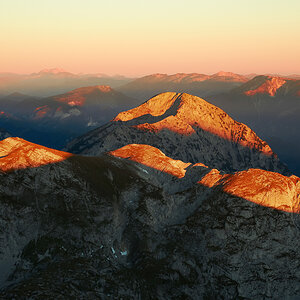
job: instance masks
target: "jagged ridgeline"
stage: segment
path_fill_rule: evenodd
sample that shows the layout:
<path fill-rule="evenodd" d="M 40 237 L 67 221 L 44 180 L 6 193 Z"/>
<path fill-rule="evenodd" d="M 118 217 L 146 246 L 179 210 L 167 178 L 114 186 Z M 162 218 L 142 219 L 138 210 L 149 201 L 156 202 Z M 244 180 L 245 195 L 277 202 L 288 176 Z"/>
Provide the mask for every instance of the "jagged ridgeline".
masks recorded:
<path fill-rule="evenodd" d="M 300 294 L 299 287 L 300 248 L 298 222 L 300 179 L 295 176 L 284 176 L 278 173 L 255 169 L 228 174 L 212 169 L 200 162 L 194 164 L 172 159 L 158 149 L 148 145 L 127 145 L 110 153 L 95 157 L 89 156 L 79 156 L 51 149 L 16 138 L 8 138 L 0 142 L 0 271 L 0 299 L 56 299 L 63 298 L 86 299 L 233 299 L 298 298 Z"/>
<path fill-rule="evenodd" d="M 249 127 L 232 119 L 229 115 L 219 108 L 198 97 L 183 93 L 175 93 L 167 92 L 155 96 L 136 108 L 120 113 L 111 122 L 72 141 L 65 149 L 70 152 L 80 154 L 95 155 L 114 150 L 129 144 L 147 144 L 160 149 L 167 155 L 175 159 L 193 163 L 202 162 L 210 167 L 229 172 L 253 168 L 259 168 L 284 174 L 289 174 L 287 167 L 281 163 L 277 156 L 265 141 L 261 140 Z"/>

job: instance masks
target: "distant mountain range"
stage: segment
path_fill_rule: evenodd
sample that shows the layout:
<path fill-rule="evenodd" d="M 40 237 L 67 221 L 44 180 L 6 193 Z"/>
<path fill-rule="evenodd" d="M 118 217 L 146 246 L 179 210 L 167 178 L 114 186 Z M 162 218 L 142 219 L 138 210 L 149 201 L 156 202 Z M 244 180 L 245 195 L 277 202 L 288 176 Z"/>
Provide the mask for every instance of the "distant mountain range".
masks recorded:
<path fill-rule="evenodd" d="M 212 75 L 193 73 L 189 74 L 183 73 L 178 73 L 173 75 L 161 74 L 155 74 L 136 79 L 118 88 L 120 91 L 130 96 L 137 98 L 149 98 L 158 93 L 171 91 L 178 92 L 185 92 L 203 97 L 227 91 L 239 86 L 244 82 L 249 81 L 247 77 L 229 72 L 224 72 L 222 71 Z"/>
<path fill-rule="evenodd" d="M 251 80 L 228 92 L 219 94 L 212 97 L 208 96 L 207 99 L 212 103 L 222 108 L 233 117 L 239 121 L 247 124 L 260 136 L 268 142 L 281 159 L 287 163 L 293 172 L 300 175 L 300 162 L 299 158 L 300 148 L 300 117 L 300 80 L 282 77 L 262 76 L 257 76 Z"/>
<path fill-rule="evenodd" d="M 4 78 L 15 80 L 18 76 L 25 86 L 30 86 L 30 80 L 45 82 L 52 92 L 58 90 L 48 85 L 54 80 L 61 83 L 65 93 L 51 93 L 51 97 L 28 96 L 19 92 L 15 92 L 7 96 L 0 97 L 0 126 L 6 129 L 12 134 L 43 145 L 60 149 L 71 139 L 103 124 L 109 121 L 122 110 L 126 110 L 140 104 L 144 101 L 163 91 L 182 92 L 188 92 L 197 96 L 201 96 L 223 109 L 237 120 L 249 125 L 261 137 L 268 142 L 281 159 L 288 164 L 294 173 L 300 175 L 300 168 L 298 154 L 300 150 L 299 142 L 299 81 L 296 74 L 288 78 L 284 76 L 260 75 L 253 74 L 241 75 L 228 72 L 221 72 L 211 75 L 195 73 L 190 74 L 180 73 L 172 75 L 160 74 L 155 74 L 122 83 L 115 89 L 107 86 L 102 86 L 107 92 L 100 91 L 97 85 L 80 87 L 73 90 L 67 89 L 69 81 L 64 79 L 76 80 L 72 83 L 87 83 L 91 77 L 101 80 L 109 77 L 104 74 L 94 74 L 94 77 L 86 74 L 75 74 L 59 69 L 47 69 L 30 75 L 1 74 L 0 81 Z M 113 78 L 127 81 L 119 75 Z M 83 81 L 75 81 L 80 77 Z"/>
<path fill-rule="evenodd" d="M 223 92 L 226 92 L 259 75 L 253 74 L 242 75 L 230 72 L 221 71 L 217 73 L 210 75 L 198 73 L 179 73 L 171 75 L 163 74 L 153 74 L 139 78 L 130 78 L 125 76 L 119 75 L 110 76 L 102 73 L 88 74 L 81 73 L 77 74 L 72 73 L 60 68 L 54 68 L 52 69 L 44 69 L 36 73 L 28 74 L 0 73 L 0 95 L 4 96 L 16 92 L 39 97 L 46 97 L 64 93 L 74 89 L 88 86 L 103 85 L 108 85 L 126 94 L 131 97 L 143 99 L 151 97 L 156 94 L 169 91 L 182 92 L 187 92 L 202 97 L 213 95 Z M 280 77 L 296 79 L 300 79 L 299 75 L 295 75 L 285 76 L 275 75 Z"/>
<path fill-rule="evenodd" d="M 6 129 L 15 136 L 21 137 L 37 143 L 56 148 L 60 148 L 64 146 L 68 140 L 82 134 L 107 122 L 122 110 L 130 108 L 141 103 L 137 100 L 126 96 L 114 90 L 108 86 L 92 86 L 76 89 L 64 94 L 45 98 L 30 97 L 19 93 L 15 93 L 0 99 L 0 126 Z"/>
<path fill-rule="evenodd" d="M 45 69 L 37 73 L 27 74 L 0 73 L 0 94 L 7 95 L 16 92 L 18 92 L 40 97 L 45 97 L 67 92 L 67 91 L 81 87 L 97 85 L 109 85 L 113 87 L 120 86 L 132 80 L 132 79 L 117 75 L 115 76 L 110 76 L 103 74 L 74 74 L 58 68 L 53 69 Z"/>

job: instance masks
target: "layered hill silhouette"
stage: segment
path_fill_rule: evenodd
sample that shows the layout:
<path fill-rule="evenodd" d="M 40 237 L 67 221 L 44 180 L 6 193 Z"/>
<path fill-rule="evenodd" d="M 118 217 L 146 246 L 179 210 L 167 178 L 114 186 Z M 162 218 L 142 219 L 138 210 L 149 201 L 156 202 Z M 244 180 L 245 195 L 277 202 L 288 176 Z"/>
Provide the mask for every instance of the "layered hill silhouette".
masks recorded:
<path fill-rule="evenodd" d="M 14 135 L 51 147 L 60 148 L 66 144 L 67 140 L 71 139 L 107 122 L 112 119 L 115 115 L 121 111 L 135 106 L 141 102 L 137 100 L 126 96 L 108 86 L 91 86 L 73 90 L 67 93 L 51 97 L 43 98 L 30 97 L 19 93 L 15 93 L 0 99 L 0 110 L 2 113 L 0 116 L 0 126 L 4 127 Z"/>
<path fill-rule="evenodd" d="M 282 95 L 289 96 L 300 96 L 300 84 L 299 80 L 284 77 L 274 76 L 269 76 L 261 75 L 255 77 L 251 80 L 245 83 L 239 87 L 232 90 L 232 93 L 242 93 L 248 96 L 253 96 L 259 94 L 263 94 L 271 96 L 278 96 Z"/>
<path fill-rule="evenodd" d="M 260 168 L 285 174 L 288 173 L 286 166 L 282 164 L 266 142 L 262 140 L 247 126 L 234 120 L 222 110 L 200 98 L 184 93 L 169 93 L 160 94 L 150 99 L 143 104 L 133 109 L 119 113 L 111 122 L 74 140 L 67 146 L 66 150 L 73 153 L 95 155 L 114 150 L 129 144 L 147 144 L 160 149 L 167 155 L 175 159 L 193 163 L 201 162 L 211 167 L 230 172 L 250 168 Z"/>
<path fill-rule="evenodd" d="M 171 75 L 163 74 L 154 74 L 139 78 L 128 83 L 118 88 L 122 92 L 130 96 L 137 98 L 148 98 L 159 93 L 172 91 L 179 92 L 186 92 L 198 96 L 203 97 L 216 94 L 227 91 L 239 86 L 243 83 L 248 81 L 248 78 L 242 75 L 229 72 L 224 72 L 222 71 L 215 74 L 211 75 L 195 73 L 179 73 Z"/>
<path fill-rule="evenodd" d="M 291 168 L 295 173 L 300 174 L 300 165 L 298 155 L 300 148 L 300 137 L 298 129 L 300 125 L 299 112 L 300 114 L 300 81 L 295 79 L 291 79 L 284 77 L 258 76 L 229 92 L 212 97 L 208 97 L 209 101 L 223 109 L 230 114 L 236 119 L 249 125 L 260 136 L 269 143 L 272 148 Z"/>
<path fill-rule="evenodd" d="M 108 85 L 115 87 L 122 85 L 132 80 L 132 79 L 120 76 L 109 76 L 105 74 L 75 74 L 59 68 L 54 68 L 52 69 L 45 69 L 40 71 L 40 72 L 29 74 L 0 73 L 0 94 L 6 95 L 14 92 L 18 92 L 41 97 L 51 96 L 57 94 L 64 93 L 70 90 L 86 86 L 101 85 Z"/>
<path fill-rule="evenodd" d="M 0 142 L 0 223 L 0 298 L 57 298 L 66 296 L 76 298 L 140 298 L 144 299 L 189 298 L 234 298 L 299 297 L 299 217 L 299 178 L 262 170 L 254 169 L 228 174 L 209 168 L 200 162 L 193 164 L 168 157 L 158 149 L 148 145 L 131 144 L 98 157 L 84 157 L 43 147 L 18 138 L 8 138 Z"/>

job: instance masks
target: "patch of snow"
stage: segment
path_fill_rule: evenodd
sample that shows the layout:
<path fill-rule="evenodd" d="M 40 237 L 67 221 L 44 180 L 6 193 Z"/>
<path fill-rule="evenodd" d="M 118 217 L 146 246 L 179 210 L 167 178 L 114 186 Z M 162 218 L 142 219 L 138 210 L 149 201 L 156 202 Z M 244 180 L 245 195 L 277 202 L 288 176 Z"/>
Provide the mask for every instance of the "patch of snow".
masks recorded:
<path fill-rule="evenodd" d="M 91 117 L 87 125 L 87 127 L 96 126 L 98 125 L 98 122 L 93 121 Z"/>
<path fill-rule="evenodd" d="M 80 110 L 76 108 L 73 108 L 69 110 L 69 114 L 73 116 L 78 116 L 82 113 L 81 112 Z"/>

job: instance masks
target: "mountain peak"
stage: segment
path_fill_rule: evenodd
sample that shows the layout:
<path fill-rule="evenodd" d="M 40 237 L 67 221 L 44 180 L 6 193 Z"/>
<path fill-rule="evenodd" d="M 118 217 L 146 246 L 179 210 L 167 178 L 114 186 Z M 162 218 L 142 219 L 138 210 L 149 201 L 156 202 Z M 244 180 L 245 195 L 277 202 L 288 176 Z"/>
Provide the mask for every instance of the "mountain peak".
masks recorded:
<path fill-rule="evenodd" d="M 3 172 L 7 172 L 12 170 L 37 167 L 48 164 L 62 161 L 72 156 L 72 154 L 52 149 L 39 145 L 29 142 L 20 138 L 14 137 L 10 137 L 0 141 L 0 170 Z"/>
<path fill-rule="evenodd" d="M 97 155 L 123 147 L 129 144 L 146 144 L 158 148 L 171 158 L 193 163 L 201 162 L 210 167 L 229 172 L 252 168 L 260 168 L 285 174 L 290 174 L 286 166 L 280 162 L 267 143 L 259 138 L 248 126 L 234 120 L 221 109 L 198 97 L 186 93 L 166 92 L 151 98 L 139 106 L 120 113 L 109 123 L 69 143 L 66 149 L 71 152 L 79 154 Z"/>
<path fill-rule="evenodd" d="M 159 116 L 164 114 L 173 104 L 178 97 L 179 93 L 171 92 L 167 92 L 158 95 L 150 99 L 141 105 L 137 107 L 127 111 L 124 111 L 118 114 L 113 120 L 116 121 L 128 121 L 139 117 L 144 115 L 149 114 L 153 116 Z"/>
<path fill-rule="evenodd" d="M 26 98 L 30 98 L 31 96 L 18 92 L 14 92 L 4 97 L 6 99 L 10 99 L 14 101 L 17 100 L 22 100 Z"/>
<path fill-rule="evenodd" d="M 150 99 L 141 105 L 133 109 L 119 113 L 113 121 L 128 121 L 149 115 L 155 117 L 166 115 L 163 119 L 151 123 L 147 122 L 135 125 L 141 130 L 158 132 L 165 129 L 185 135 L 195 134 L 195 128 L 199 128 L 212 134 L 220 137 L 224 139 L 239 143 L 243 146 L 251 148 L 255 148 L 267 155 L 274 155 L 271 149 L 266 143 L 259 139 L 256 135 L 250 128 L 243 124 L 235 121 L 227 114 L 224 111 L 201 98 L 184 93 L 178 93 L 166 92 L 158 95 Z"/>
<path fill-rule="evenodd" d="M 241 82 L 245 82 L 249 80 L 245 77 L 245 76 L 238 74 L 230 72 L 220 71 L 210 76 L 210 80 L 228 81 Z"/>
<path fill-rule="evenodd" d="M 232 76 L 237 75 L 231 72 L 220 71 L 216 73 L 211 76 Z"/>
<path fill-rule="evenodd" d="M 94 85 L 96 86 L 91 86 L 78 88 L 73 91 L 76 91 L 84 93 L 91 93 L 95 91 L 100 91 L 104 93 L 108 93 L 112 91 L 113 90 L 110 86 L 106 85 Z"/>
<path fill-rule="evenodd" d="M 112 92 L 113 90 L 110 86 L 104 85 L 98 85 L 94 86 L 91 86 L 78 88 L 71 91 L 67 93 L 60 95 L 54 97 L 56 101 L 62 102 L 66 103 L 71 106 L 80 106 L 84 105 L 85 102 L 87 97 L 90 96 L 101 94 L 108 94 Z"/>
<path fill-rule="evenodd" d="M 252 96 L 258 94 L 267 94 L 274 97 L 278 89 L 284 85 L 287 81 L 285 78 L 271 76 L 267 76 L 265 82 L 261 84 L 261 85 L 254 89 L 252 89 L 245 91 L 245 94 L 248 96 Z"/>
<path fill-rule="evenodd" d="M 38 71 L 38 74 L 53 74 L 66 73 L 70 73 L 65 70 L 61 68 L 49 68 L 51 69 L 44 68 L 46 69 L 42 69 L 39 73 Z"/>

